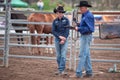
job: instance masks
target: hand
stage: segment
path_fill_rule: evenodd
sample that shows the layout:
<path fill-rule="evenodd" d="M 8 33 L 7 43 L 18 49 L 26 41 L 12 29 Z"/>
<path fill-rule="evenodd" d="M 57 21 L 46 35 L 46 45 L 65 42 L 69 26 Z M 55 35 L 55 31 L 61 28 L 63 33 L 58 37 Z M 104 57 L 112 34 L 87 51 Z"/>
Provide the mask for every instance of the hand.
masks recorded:
<path fill-rule="evenodd" d="M 75 27 L 75 30 L 78 31 L 78 27 Z"/>
<path fill-rule="evenodd" d="M 62 40 L 61 39 L 60 44 L 64 44 L 65 42 L 66 41 Z"/>
<path fill-rule="evenodd" d="M 65 41 L 67 39 L 63 36 L 59 36 L 60 39 Z"/>

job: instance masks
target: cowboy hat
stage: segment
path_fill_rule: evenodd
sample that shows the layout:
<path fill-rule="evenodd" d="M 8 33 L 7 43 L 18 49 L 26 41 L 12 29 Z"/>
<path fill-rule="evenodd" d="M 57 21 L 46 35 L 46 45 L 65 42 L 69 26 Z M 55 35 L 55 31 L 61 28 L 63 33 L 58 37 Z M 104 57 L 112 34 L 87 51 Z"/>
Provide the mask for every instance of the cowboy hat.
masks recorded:
<path fill-rule="evenodd" d="M 65 13 L 66 11 L 65 12 L 63 6 L 59 6 L 52 11 L 55 13 L 60 12 L 61 13 Z"/>
<path fill-rule="evenodd" d="M 80 3 L 75 7 L 92 7 L 90 4 L 89 5 L 87 1 L 80 1 Z"/>

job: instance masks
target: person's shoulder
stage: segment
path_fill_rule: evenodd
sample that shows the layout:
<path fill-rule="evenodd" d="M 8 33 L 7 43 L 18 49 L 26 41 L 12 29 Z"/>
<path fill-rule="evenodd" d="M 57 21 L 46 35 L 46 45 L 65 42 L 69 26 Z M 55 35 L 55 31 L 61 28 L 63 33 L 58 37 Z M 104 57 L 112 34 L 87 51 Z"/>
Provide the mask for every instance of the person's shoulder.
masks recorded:
<path fill-rule="evenodd" d="M 87 13 L 87 15 L 93 15 L 91 11 L 88 10 Z"/>
<path fill-rule="evenodd" d="M 53 22 L 58 21 L 58 18 L 55 18 L 53 21 Z"/>
<path fill-rule="evenodd" d="M 90 11 L 89 10 L 86 17 L 94 17 L 93 13 Z"/>

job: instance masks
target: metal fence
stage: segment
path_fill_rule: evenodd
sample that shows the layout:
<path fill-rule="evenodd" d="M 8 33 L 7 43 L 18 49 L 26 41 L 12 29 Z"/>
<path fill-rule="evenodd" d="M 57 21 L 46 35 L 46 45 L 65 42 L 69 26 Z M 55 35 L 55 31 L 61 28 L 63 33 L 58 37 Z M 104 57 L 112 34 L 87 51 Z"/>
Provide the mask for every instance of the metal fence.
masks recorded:
<path fill-rule="evenodd" d="M 4 52 L 6 55 L 4 59 L 6 61 L 2 61 L 5 63 L 3 65 L 7 67 L 8 65 L 8 58 L 10 57 L 25 58 L 37 58 L 44 59 L 53 60 L 57 59 L 55 57 L 41 56 L 34 56 L 22 55 L 10 54 L 10 48 L 16 46 L 17 46 L 21 47 L 19 46 L 24 47 L 32 47 L 47 48 L 55 48 L 54 45 L 47 45 L 43 44 L 39 45 L 31 45 L 31 43 L 25 44 L 18 44 L 14 42 L 15 43 L 11 43 L 11 38 L 15 38 L 13 36 L 21 35 L 24 36 L 42 36 L 46 37 L 44 36 L 52 37 L 50 36 L 54 37 L 50 34 L 49 35 L 47 34 L 34 34 L 28 33 L 30 32 L 23 34 L 25 33 L 11 33 L 10 31 L 14 29 L 17 30 L 21 29 L 25 30 L 29 30 L 26 28 L 20 28 L 22 27 L 16 28 L 18 27 L 14 28 L 13 29 L 12 23 L 21 24 L 40 24 L 45 25 L 43 24 L 47 25 L 51 25 L 51 23 L 37 22 L 29 22 L 26 20 L 22 20 L 10 19 L 11 15 L 11 13 L 19 13 L 17 14 L 21 13 L 25 14 L 26 13 L 30 14 L 31 13 L 35 13 L 35 11 L 33 12 L 27 11 L 29 12 L 25 11 L 26 12 L 22 11 L 11 11 L 9 7 L 8 12 L 10 12 L 6 15 L 10 17 L 5 20 L 7 20 L 6 23 L 7 23 L 4 29 L 8 28 L 6 29 L 8 30 L 4 30 L 8 33 L 4 33 L 6 34 L 5 38 L 6 36 L 5 42 L 6 46 L 4 46 L 4 48 L 5 52 Z M 69 62 L 69 68 L 71 68 L 70 64 L 71 66 L 71 52 L 68 53 L 70 53 L 68 58 L 67 59 Z M 69 45 L 69 50 L 71 50 L 70 47 L 71 49 L 70 45 L 73 45 L 71 44 Z M 40 12 L 46 14 L 49 12 Z M 71 14 L 70 12 L 69 14 Z M 70 43 L 72 42 L 68 42 Z"/>
<path fill-rule="evenodd" d="M 25 58 L 34 58 L 38 59 L 36 58 L 43 59 L 53 60 L 57 59 L 55 57 L 41 56 L 32 56 L 22 55 L 18 55 L 8 54 L 10 53 L 9 48 L 10 50 L 10 47 L 16 46 L 31 47 L 49 48 L 54 48 L 54 45 L 31 45 L 31 43 L 27 44 L 21 44 L 11 43 L 10 41 L 11 35 L 16 35 L 31 36 L 31 35 L 34 36 L 47 36 L 49 37 L 53 35 L 49 34 L 51 35 L 41 34 L 34 34 L 28 33 L 30 32 L 23 34 L 25 33 L 20 34 L 22 33 L 10 33 L 10 29 L 11 30 L 13 29 L 11 25 L 12 23 L 27 24 L 42 24 L 51 25 L 51 23 L 35 22 L 29 22 L 26 20 L 11 20 L 10 17 L 11 13 L 24 13 L 31 14 L 29 13 L 34 13 L 37 11 L 11 11 L 8 6 L 9 5 L 6 5 L 6 9 L 7 9 L 5 13 L 6 13 L 5 19 L 6 17 L 5 32 L 4 43 L 5 43 L 3 47 L 0 48 L 0 49 L 4 50 L 4 57 L 0 57 L 2 60 L 3 58 L 3 65 L 7 67 L 8 65 L 9 57 Z M 69 57 L 67 59 L 69 62 L 69 68 L 72 69 L 76 69 L 76 61 L 78 60 L 77 55 L 77 54 L 79 51 L 79 37 L 80 37 L 79 33 L 76 32 L 72 30 L 70 31 L 69 44 L 70 44 L 69 47 Z M 92 44 L 91 47 L 91 50 L 107 50 L 116 51 L 120 51 L 120 48 L 113 48 L 109 48 L 109 46 L 117 46 L 119 47 L 120 45 L 120 44 Z M 119 63 L 120 61 L 120 60 L 112 60 L 96 59 L 92 59 L 92 61 L 99 62 L 108 62 Z M 95 14 L 102 14 L 100 15 L 107 14 L 115 14 L 120 15 L 117 13 L 120 13 L 120 12 L 93 12 Z M 73 11 L 69 13 L 66 14 L 71 14 L 73 19 L 74 15 L 76 16 L 80 15 L 78 13 L 80 12 Z M 94 38 L 99 38 L 99 32 L 97 27 L 96 30 L 96 31 L 94 35 Z M 27 28 L 15 28 L 17 29 L 21 29 L 28 30 Z M 99 46 L 97 47 L 92 47 L 93 46 Z M 101 47 L 103 46 L 108 46 L 106 47 Z M 46 12 L 41 12 L 44 13 L 46 14 Z M 72 19 L 71 22 L 72 24 Z"/>

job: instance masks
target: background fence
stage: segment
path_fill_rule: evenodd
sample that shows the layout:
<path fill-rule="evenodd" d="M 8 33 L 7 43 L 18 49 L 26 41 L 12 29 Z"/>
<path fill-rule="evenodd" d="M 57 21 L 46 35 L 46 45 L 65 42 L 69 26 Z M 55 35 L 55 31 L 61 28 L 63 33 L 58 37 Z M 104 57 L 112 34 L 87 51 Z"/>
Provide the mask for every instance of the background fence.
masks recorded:
<path fill-rule="evenodd" d="M 19 13 L 17 14 L 23 13 L 27 15 L 31 13 L 35 13 L 37 11 L 31 12 L 33 11 L 11 11 L 9 7 L 8 6 L 7 4 L 6 9 L 5 23 L 5 28 L 3 30 L 5 31 L 5 35 L 4 33 L 3 35 L 0 39 L 1 40 L 3 40 L 4 44 L 3 43 L 0 49 L 3 50 L 3 54 L 0 58 L 1 59 L 3 60 L 3 64 L 1 64 L 7 67 L 8 65 L 9 57 L 26 58 L 34 58 L 38 59 L 37 58 L 41 59 L 56 60 L 55 56 L 54 54 L 51 58 L 51 56 L 37 56 L 23 54 L 25 55 L 12 54 L 10 53 L 11 49 L 10 51 L 11 48 L 20 47 L 28 47 L 28 51 L 31 47 L 48 48 L 53 48 L 54 50 L 54 44 L 52 45 L 47 45 L 43 44 L 39 45 L 31 45 L 30 40 L 29 42 L 31 34 L 32 36 L 41 36 L 45 37 L 46 36 L 50 37 L 53 35 L 49 34 L 50 35 L 46 34 L 32 34 L 28 31 L 28 28 L 21 28 L 23 27 L 16 28 L 18 27 L 14 28 L 13 29 L 12 23 L 25 24 L 44 24 L 51 25 L 51 23 L 35 22 L 29 22 L 26 20 L 19 20 L 13 19 L 15 20 L 10 19 L 11 12 L 12 13 Z M 73 69 L 71 68 L 76 69 L 76 66 L 78 58 L 77 59 L 79 52 L 79 37 L 80 37 L 79 33 L 76 32 L 72 30 L 70 31 L 69 42 L 69 53 L 67 59 L 69 62 L 69 68 L 71 69 Z M 110 44 L 112 43 L 101 44 L 103 43 L 97 43 L 96 45 L 95 40 L 99 38 L 99 26 L 101 25 L 96 24 L 96 30 L 95 30 L 93 43 L 91 45 L 91 50 L 104 50 L 102 51 L 107 50 L 116 51 L 120 51 L 120 43 L 114 44 L 115 43 Z M 26 38 L 27 35 L 27 38 L 25 44 L 16 44 L 18 43 L 11 41 L 16 39 L 13 38 L 17 38 L 14 36 L 18 36 L 16 35 L 21 35 Z M 120 60 L 102 59 L 92 59 L 92 61 L 99 62 L 108 62 L 119 63 L 120 61 Z M 119 15 L 120 12 L 93 12 L 94 14 L 101 15 Z M 70 20 L 72 24 L 72 19 L 74 16 L 78 18 L 76 19 L 80 19 L 77 17 L 80 17 L 81 16 L 78 11 L 74 11 L 65 15 L 72 15 L 72 16 Z M 14 29 L 23 29 L 25 33 L 13 33 L 10 31 Z M 45 13 L 46 15 L 46 12 L 42 12 Z M 2 11 L 1 13 L 3 13 Z"/>

